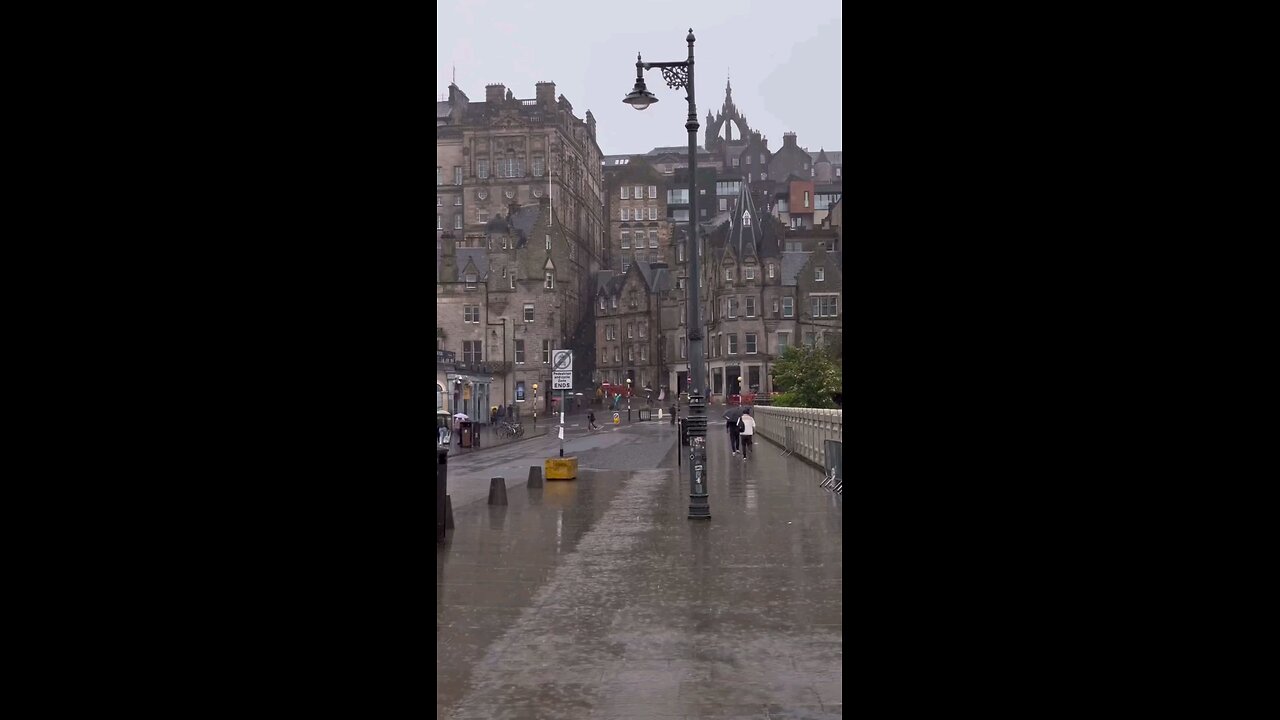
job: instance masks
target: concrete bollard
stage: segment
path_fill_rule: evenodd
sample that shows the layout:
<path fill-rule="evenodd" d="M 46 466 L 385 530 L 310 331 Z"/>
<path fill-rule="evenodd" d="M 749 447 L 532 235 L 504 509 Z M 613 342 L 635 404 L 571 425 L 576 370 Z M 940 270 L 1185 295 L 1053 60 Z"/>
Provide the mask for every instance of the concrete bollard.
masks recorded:
<path fill-rule="evenodd" d="M 543 487 L 543 483 L 542 470 L 541 466 L 530 466 L 528 478 L 527 487 L 531 489 Z"/>
<path fill-rule="evenodd" d="M 454 522 L 450 495 L 446 495 L 445 500 L 445 517 L 444 524 L 446 529 L 454 529 Z"/>
<path fill-rule="evenodd" d="M 491 484 L 488 501 L 488 505 L 499 505 L 504 506 L 508 504 L 506 490 L 505 479 L 501 477 L 491 478 Z"/>

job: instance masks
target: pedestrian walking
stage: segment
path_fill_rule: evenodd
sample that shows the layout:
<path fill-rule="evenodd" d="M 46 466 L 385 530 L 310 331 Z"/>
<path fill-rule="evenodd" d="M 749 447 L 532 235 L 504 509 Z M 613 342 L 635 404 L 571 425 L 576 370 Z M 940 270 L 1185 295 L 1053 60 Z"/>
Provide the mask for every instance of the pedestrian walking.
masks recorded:
<path fill-rule="evenodd" d="M 727 414 L 725 415 L 726 423 L 726 429 L 729 436 L 729 441 L 731 450 L 733 456 L 737 456 L 739 451 L 740 437 L 739 420 Z"/>
<path fill-rule="evenodd" d="M 588 418 L 589 424 L 588 423 L 589 430 L 593 431 L 601 428 L 595 424 L 595 416 L 593 410 L 589 410 L 588 414 Z"/>
<path fill-rule="evenodd" d="M 744 461 L 750 456 L 753 446 L 753 439 L 756 422 L 751 415 L 750 408 L 747 408 L 739 419 L 743 457 Z"/>

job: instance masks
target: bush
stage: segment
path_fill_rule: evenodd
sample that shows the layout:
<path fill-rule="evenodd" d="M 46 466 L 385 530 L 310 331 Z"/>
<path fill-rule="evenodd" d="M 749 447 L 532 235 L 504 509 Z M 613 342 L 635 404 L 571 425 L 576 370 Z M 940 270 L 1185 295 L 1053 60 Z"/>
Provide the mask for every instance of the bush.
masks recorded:
<path fill-rule="evenodd" d="M 836 408 L 831 396 L 842 393 L 841 373 L 839 367 L 826 349 L 791 346 L 773 367 L 776 384 L 787 389 L 773 401 L 773 405 L 782 407 Z"/>

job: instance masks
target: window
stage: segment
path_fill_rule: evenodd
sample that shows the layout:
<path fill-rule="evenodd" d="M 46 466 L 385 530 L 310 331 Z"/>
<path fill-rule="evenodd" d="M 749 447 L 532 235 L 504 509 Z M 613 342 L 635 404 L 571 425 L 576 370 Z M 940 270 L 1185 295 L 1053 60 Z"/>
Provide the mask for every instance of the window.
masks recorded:
<path fill-rule="evenodd" d="M 811 297 L 812 305 L 813 317 L 837 317 L 837 296 L 830 295 Z"/>
<path fill-rule="evenodd" d="M 480 305 L 464 305 L 464 323 L 480 323 L 479 315 Z"/>
<path fill-rule="evenodd" d="M 676 246 L 677 261 L 681 263 L 685 261 L 685 247 L 684 243 L 681 243 Z"/>
<path fill-rule="evenodd" d="M 616 326 L 611 324 L 606 326 L 606 340 L 611 341 L 616 340 Z"/>
<path fill-rule="evenodd" d="M 555 280 L 554 273 L 549 270 L 544 272 L 544 289 L 555 289 Z"/>
<path fill-rule="evenodd" d="M 756 268 L 753 266 L 748 266 L 744 268 L 744 278 L 747 280 L 754 280 L 756 277 Z"/>
<path fill-rule="evenodd" d="M 642 345 L 640 348 L 640 358 L 641 362 L 647 362 L 647 346 Z"/>
<path fill-rule="evenodd" d="M 727 198 L 719 198 L 718 208 L 720 212 L 725 212 L 727 209 Z"/>
<path fill-rule="evenodd" d="M 621 231 L 621 248 L 625 250 L 626 249 L 630 249 L 630 231 Z"/>
<path fill-rule="evenodd" d="M 613 296 L 612 298 L 611 296 L 611 308 L 616 310 L 617 306 L 617 296 Z"/>
<path fill-rule="evenodd" d="M 789 343 L 789 333 L 785 332 L 778 332 L 777 351 L 779 356 L 783 354 L 787 348 Z"/>
<path fill-rule="evenodd" d="M 766 182 L 767 178 L 767 173 L 762 171 L 761 176 L 761 180 Z"/>
<path fill-rule="evenodd" d="M 813 348 L 815 344 L 815 332 L 804 332 L 804 345 L 809 348 Z"/>
<path fill-rule="evenodd" d="M 620 350 L 618 346 L 614 346 L 614 357 L 613 359 L 615 363 L 620 362 Z"/>
<path fill-rule="evenodd" d="M 477 162 L 477 176 L 483 179 L 489 177 L 489 160 L 485 159 L 479 159 Z"/>
<path fill-rule="evenodd" d="M 689 198 L 688 189 L 682 189 L 680 190 L 669 190 L 667 200 L 668 204 L 689 204 Z"/>
<path fill-rule="evenodd" d="M 648 186 L 648 199 L 657 199 L 657 186 L 653 185 Z"/>
<path fill-rule="evenodd" d="M 634 362 L 635 358 L 635 350 L 634 346 L 629 346 L 627 355 L 628 357 L 628 362 Z"/>
<path fill-rule="evenodd" d="M 794 313 L 794 298 L 790 297 L 784 297 L 782 300 L 783 317 L 793 317 Z"/>
<path fill-rule="evenodd" d="M 541 177 L 544 173 L 544 161 L 541 155 L 534 155 L 532 162 L 533 175 L 536 177 Z"/>
<path fill-rule="evenodd" d="M 436 392 L 437 410 L 441 410 L 444 409 L 443 394 L 443 387 L 437 382 L 436 388 Z"/>
<path fill-rule="evenodd" d="M 622 221 L 628 221 L 630 213 L 629 208 L 623 207 L 620 212 L 620 217 Z"/>
<path fill-rule="evenodd" d="M 522 339 L 516 339 L 514 342 L 515 364 L 525 364 L 525 341 Z"/>
<path fill-rule="evenodd" d="M 747 166 L 752 164 L 752 156 L 748 155 L 745 158 Z"/>
<path fill-rule="evenodd" d="M 835 172 L 835 176 L 837 177 L 841 177 L 841 168 L 836 168 Z"/>
<path fill-rule="evenodd" d="M 463 184 L 463 170 L 462 166 L 454 166 L 454 184 L 459 186 Z"/>
<path fill-rule="evenodd" d="M 437 195 L 437 207 L 441 207 L 443 205 L 441 196 Z"/>
<path fill-rule="evenodd" d="M 441 214 L 437 214 L 437 230 L 441 230 L 443 229 L 442 224 L 442 216 Z"/>
<path fill-rule="evenodd" d="M 740 181 L 719 181 L 716 183 L 717 191 L 717 195 L 722 196 L 734 196 L 738 195 L 740 189 L 741 183 Z"/>
<path fill-rule="evenodd" d="M 772 312 L 775 317 L 779 314 L 779 301 L 775 298 L 772 304 Z"/>
<path fill-rule="evenodd" d="M 765 165 L 766 163 L 765 156 L 762 152 L 759 156 L 759 161 L 761 165 Z"/>
<path fill-rule="evenodd" d="M 757 337 L 756 333 L 745 333 L 745 348 L 746 354 L 757 354 Z"/>
<path fill-rule="evenodd" d="M 544 339 L 542 342 L 542 360 L 543 364 L 550 364 L 551 360 L 551 343 L 549 339 Z"/>
<path fill-rule="evenodd" d="M 753 296 L 745 296 L 745 317 L 751 318 L 756 316 L 755 297 Z"/>
<path fill-rule="evenodd" d="M 689 218 L 689 209 L 677 209 L 673 211 L 672 220 L 676 222 L 688 222 Z"/>
<path fill-rule="evenodd" d="M 732 268 L 726 268 L 725 273 L 725 282 L 733 282 L 733 272 Z"/>
<path fill-rule="evenodd" d="M 551 239 L 548 233 L 545 237 L 545 249 L 550 252 L 551 249 Z"/>
<path fill-rule="evenodd" d="M 489 222 L 489 214 L 487 210 L 477 209 L 477 222 L 483 224 Z"/>
<path fill-rule="evenodd" d="M 599 310 L 606 310 L 606 300 L 602 295 L 599 299 Z"/>
<path fill-rule="evenodd" d="M 736 157 L 732 159 L 732 166 L 737 168 L 740 164 L 740 159 Z"/>
<path fill-rule="evenodd" d="M 437 182 L 437 186 L 443 185 L 443 167 L 437 166 L 436 171 L 437 169 L 437 176 L 436 178 Z"/>
<path fill-rule="evenodd" d="M 523 303 L 524 315 L 524 322 L 534 322 L 534 307 L 533 303 Z"/>
<path fill-rule="evenodd" d="M 649 230 L 649 248 L 658 248 L 658 237 L 657 230 Z"/>
<path fill-rule="evenodd" d="M 644 190 L 643 186 L 635 186 L 634 194 L 634 198 L 638 200 L 639 199 L 643 199 L 644 195 Z"/>
<path fill-rule="evenodd" d="M 514 290 L 515 288 L 515 282 L 514 271 L 508 276 L 509 284 L 509 289 Z"/>
<path fill-rule="evenodd" d="M 462 206 L 462 196 L 457 194 L 454 198 L 453 206 Z"/>
<path fill-rule="evenodd" d="M 482 360 L 481 351 L 481 341 L 464 341 L 464 362 L 469 363 L 478 363 Z"/>
<path fill-rule="evenodd" d="M 465 290 L 470 291 L 476 290 L 477 278 L 475 274 L 468 274 L 464 276 L 465 286 Z"/>
<path fill-rule="evenodd" d="M 461 230 L 463 226 L 462 217 L 462 213 L 454 213 L 454 229 Z"/>
<path fill-rule="evenodd" d="M 737 333 L 731 333 L 727 335 L 727 353 L 730 355 L 735 355 L 738 353 L 737 340 Z"/>
<path fill-rule="evenodd" d="M 634 326 L 632 323 L 628 323 L 626 327 L 627 333 L 627 339 L 634 339 Z"/>
<path fill-rule="evenodd" d="M 687 338 L 683 335 L 679 336 L 680 356 L 682 358 L 687 358 Z"/>
<path fill-rule="evenodd" d="M 737 314 L 737 307 L 738 303 L 736 297 L 732 297 L 727 299 L 727 306 L 728 310 L 727 315 L 730 318 L 736 318 Z"/>
<path fill-rule="evenodd" d="M 516 402 L 524 402 L 526 397 L 525 382 L 523 381 L 516 381 Z"/>
<path fill-rule="evenodd" d="M 820 267 L 815 269 L 815 277 L 814 275 L 815 282 L 820 282 L 824 281 L 825 277 L 825 269 Z"/>
<path fill-rule="evenodd" d="M 648 219 L 652 221 L 653 220 L 657 220 L 657 211 L 656 207 L 648 207 Z"/>
<path fill-rule="evenodd" d="M 768 277 L 772 280 L 775 276 L 775 268 L 773 264 L 768 264 Z"/>
<path fill-rule="evenodd" d="M 647 321 L 640 321 L 639 326 L 638 333 L 640 338 L 645 338 L 647 330 Z"/>
<path fill-rule="evenodd" d="M 629 257 L 624 257 L 622 264 L 622 270 L 624 273 L 628 271 L 631 264 L 631 261 Z"/>
<path fill-rule="evenodd" d="M 804 191 L 803 198 L 803 208 L 810 208 L 810 196 L 809 191 Z"/>

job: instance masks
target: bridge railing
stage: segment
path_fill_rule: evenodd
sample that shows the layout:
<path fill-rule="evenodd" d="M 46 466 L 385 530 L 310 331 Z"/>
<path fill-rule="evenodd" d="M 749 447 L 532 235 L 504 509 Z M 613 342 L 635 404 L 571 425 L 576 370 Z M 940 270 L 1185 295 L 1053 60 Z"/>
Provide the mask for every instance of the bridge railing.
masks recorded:
<path fill-rule="evenodd" d="M 842 410 L 753 406 L 751 413 L 756 418 L 756 433 L 820 468 L 826 470 L 832 466 L 831 459 L 827 458 L 827 441 L 834 441 L 843 445 Z"/>

